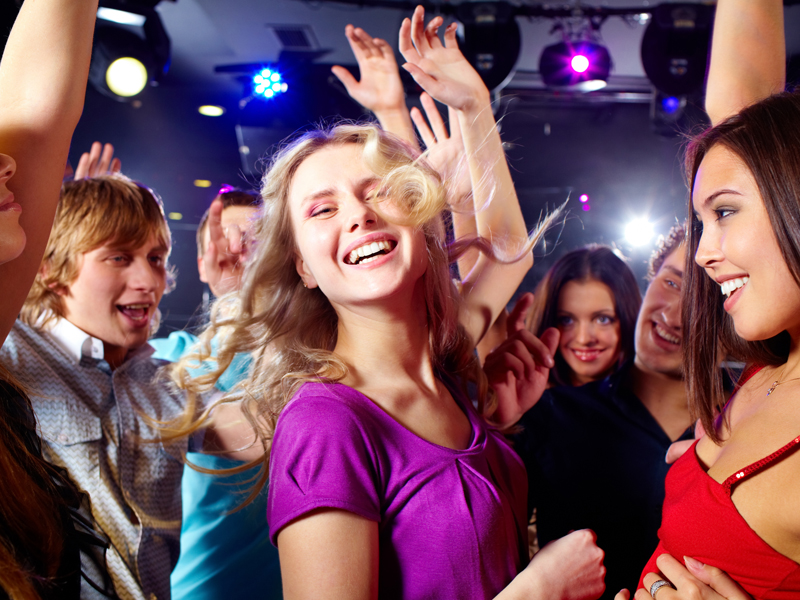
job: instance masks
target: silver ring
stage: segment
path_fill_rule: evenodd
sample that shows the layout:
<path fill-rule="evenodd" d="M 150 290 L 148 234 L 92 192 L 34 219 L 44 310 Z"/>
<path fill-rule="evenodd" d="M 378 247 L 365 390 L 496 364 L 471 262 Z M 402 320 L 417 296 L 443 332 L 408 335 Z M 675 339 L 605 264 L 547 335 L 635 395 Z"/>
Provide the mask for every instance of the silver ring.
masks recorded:
<path fill-rule="evenodd" d="M 655 600 L 656 592 L 662 588 L 662 587 L 667 586 L 671 587 L 672 589 L 676 589 L 674 585 L 670 582 L 664 579 L 655 581 L 651 586 L 649 590 L 651 597 Z"/>

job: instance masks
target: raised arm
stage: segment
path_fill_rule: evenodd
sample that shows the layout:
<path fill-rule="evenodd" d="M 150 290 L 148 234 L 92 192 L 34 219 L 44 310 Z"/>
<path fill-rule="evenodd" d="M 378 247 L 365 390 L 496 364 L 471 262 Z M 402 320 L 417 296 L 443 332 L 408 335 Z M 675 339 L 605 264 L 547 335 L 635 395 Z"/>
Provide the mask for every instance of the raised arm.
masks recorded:
<path fill-rule="evenodd" d="M 784 89 L 786 56 L 783 17 L 783 2 L 779 0 L 718 0 L 717 4 L 706 96 L 706 111 L 714 125 L 735 114 L 745 107 Z"/>
<path fill-rule="evenodd" d="M 22 208 L 20 223 L 26 233 L 27 244 L 21 256 L 0 266 L 0 279 L 3 283 L 3 298 L 0 307 L 0 341 L 5 339 L 26 297 L 41 260 L 52 225 L 71 137 L 82 112 L 91 53 L 93 29 L 98 0 L 32 0 L 23 4 L 10 35 L 0 66 L 0 153 L 11 156 L 16 162 L 16 172 L 7 185 Z"/>
<path fill-rule="evenodd" d="M 332 72 L 342 83 L 350 96 L 365 108 L 373 112 L 384 130 L 394 134 L 417 148 L 417 142 L 407 106 L 405 102 L 405 96 L 393 50 L 385 40 L 374 38 L 362 29 L 348 25 L 344 31 L 359 66 L 360 80 L 356 80 L 348 70 L 338 64 L 332 67 Z"/>
<path fill-rule="evenodd" d="M 400 32 L 400 50 L 407 62 L 404 66 L 421 86 L 434 98 L 452 107 L 458 118 L 468 162 L 476 212 L 477 233 L 510 256 L 521 250 L 528 241 L 528 234 L 507 164 L 491 108 L 490 94 L 477 73 L 459 51 L 456 40 L 456 27 L 453 23 L 445 30 L 444 45 L 437 36 L 443 18 L 437 16 L 425 28 L 423 8 L 417 7 L 411 20 L 404 20 Z M 461 320 L 475 343 L 479 341 L 506 305 L 533 262 L 532 253 L 511 264 L 499 263 L 481 254 L 470 273 L 463 277 L 462 294 L 466 302 Z"/>

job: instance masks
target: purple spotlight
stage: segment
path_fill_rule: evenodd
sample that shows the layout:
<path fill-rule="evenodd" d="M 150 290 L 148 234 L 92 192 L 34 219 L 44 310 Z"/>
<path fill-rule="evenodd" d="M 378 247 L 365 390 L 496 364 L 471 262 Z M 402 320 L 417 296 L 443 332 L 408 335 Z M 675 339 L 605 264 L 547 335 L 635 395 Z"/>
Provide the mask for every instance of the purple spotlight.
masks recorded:
<path fill-rule="evenodd" d="M 580 194 L 579 200 L 581 203 L 585 203 L 588 202 L 589 198 L 590 197 L 586 194 L 582 194 L 581 196 Z"/>
<path fill-rule="evenodd" d="M 584 211 L 588 211 L 592 209 L 588 203 L 584 203 L 582 207 Z"/>
<path fill-rule="evenodd" d="M 574 71 L 578 73 L 582 73 L 586 72 L 590 64 L 589 60 L 586 56 L 581 54 L 577 54 L 571 58 L 571 67 Z"/>

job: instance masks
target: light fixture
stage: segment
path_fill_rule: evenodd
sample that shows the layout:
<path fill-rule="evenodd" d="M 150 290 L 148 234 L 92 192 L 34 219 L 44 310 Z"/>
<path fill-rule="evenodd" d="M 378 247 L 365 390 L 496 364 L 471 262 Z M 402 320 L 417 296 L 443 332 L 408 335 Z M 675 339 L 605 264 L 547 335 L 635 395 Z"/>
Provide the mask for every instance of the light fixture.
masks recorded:
<path fill-rule="evenodd" d="M 281 74 L 274 68 L 266 67 L 257 71 L 252 78 L 254 94 L 266 99 L 270 99 L 288 91 L 288 84 L 282 78 Z"/>
<path fill-rule="evenodd" d="M 539 71 L 544 82 L 548 87 L 566 88 L 582 92 L 596 91 L 606 86 L 611 67 L 611 57 L 606 47 L 597 42 L 588 40 L 582 41 L 572 41 L 567 40 L 547 46 L 542 53 L 539 64 Z"/>
<path fill-rule="evenodd" d="M 225 113 L 225 109 L 221 106 L 215 105 L 203 105 L 198 108 L 198 112 L 202 115 L 210 117 L 217 117 L 221 116 Z"/>
<path fill-rule="evenodd" d="M 489 2 L 482 1 L 474 2 L 459 2 L 456 7 L 456 17 L 460 24 L 459 31 L 459 47 L 464 55 L 480 75 L 489 90 L 500 90 L 511 80 L 521 47 L 521 36 L 519 27 L 515 19 L 517 8 L 505 1 Z"/>
<path fill-rule="evenodd" d="M 178 212 L 171 212 L 167 215 L 170 220 L 174 220 L 177 221 L 182 220 L 183 216 L 182 213 Z"/>
<path fill-rule="evenodd" d="M 646 218 L 638 218 L 628 223 L 625 229 L 625 238 L 628 243 L 633 246 L 642 246 L 650 242 L 654 234 L 653 226 Z"/>
<path fill-rule="evenodd" d="M 658 90 L 669 96 L 681 97 L 701 89 L 705 80 L 713 14 L 713 7 L 709 5 L 681 3 L 668 3 L 654 7 L 651 20 L 643 35 L 641 49 L 641 59 L 644 70 L 648 78 Z"/>
<path fill-rule="evenodd" d="M 193 181 L 193 185 L 196 187 L 203 188 L 207 188 L 211 187 L 212 183 L 210 180 L 209 180 L 198 179 Z"/>
<path fill-rule="evenodd" d="M 149 82 L 157 82 L 168 68 L 170 57 L 170 41 L 152 1 L 143 5 L 132 2 L 122 4 L 104 0 L 98 12 L 89 78 L 90 83 L 101 93 L 118 100 L 125 101 L 141 93 Z"/>

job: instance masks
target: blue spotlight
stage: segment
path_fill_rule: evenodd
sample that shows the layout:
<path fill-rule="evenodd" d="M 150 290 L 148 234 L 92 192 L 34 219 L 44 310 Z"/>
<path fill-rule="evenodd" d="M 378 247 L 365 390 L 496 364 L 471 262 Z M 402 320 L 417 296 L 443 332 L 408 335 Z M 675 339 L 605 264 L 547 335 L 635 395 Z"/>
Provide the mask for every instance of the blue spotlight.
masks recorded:
<path fill-rule="evenodd" d="M 681 108 L 681 102 L 679 98 L 673 96 L 664 97 L 661 101 L 661 105 L 664 113 L 669 114 L 673 114 Z"/>
<path fill-rule="evenodd" d="M 279 94 L 285 93 L 288 89 L 287 83 L 283 81 L 279 72 L 270 68 L 263 68 L 253 76 L 253 88 L 254 94 L 267 99 L 272 98 Z"/>

